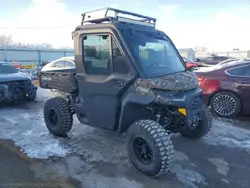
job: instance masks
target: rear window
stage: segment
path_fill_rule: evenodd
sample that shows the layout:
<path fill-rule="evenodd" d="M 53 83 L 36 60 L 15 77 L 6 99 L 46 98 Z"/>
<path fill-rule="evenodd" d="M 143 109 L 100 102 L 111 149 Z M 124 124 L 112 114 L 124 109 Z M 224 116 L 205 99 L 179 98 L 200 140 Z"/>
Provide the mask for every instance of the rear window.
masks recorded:
<path fill-rule="evenodd" d="M 0 63 L 0 74 L 7 74 L 18 73 L 18 70 L 15 68 L 9 65 L 1 65 Z"/>

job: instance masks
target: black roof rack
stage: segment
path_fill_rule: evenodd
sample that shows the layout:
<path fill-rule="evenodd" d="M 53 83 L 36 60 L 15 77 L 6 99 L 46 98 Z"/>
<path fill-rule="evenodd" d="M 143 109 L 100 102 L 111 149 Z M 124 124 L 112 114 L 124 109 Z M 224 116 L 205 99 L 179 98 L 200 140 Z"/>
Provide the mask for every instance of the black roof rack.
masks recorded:
<path fill-rule="evenodd" d="M 107 7 L 109 8 L 104 8 L 92 11 L 86 12 L 82 14 L 82 18 L 81 25 L 83 25 L 85 23 L 93 23 L 98 24 L 96 23 L 113 22 L 123 22 L 128 23 L 139 24 L 148 26 L 155 27 L 156 22 L 156 18 L 154 18 L 142 15 L 139 14 L 126 11 Z M 128 16 L 130 18 L 124 17 L 125 15 Z M 138 19 L 132 18 L 130 17 L 138 17 L 136 18 Z M 124 16 L 122 16 L 118 15 L 120 14 L 124 15 Z M 111 15 L 108 14 L 112 13 L 111 14 Z"/>

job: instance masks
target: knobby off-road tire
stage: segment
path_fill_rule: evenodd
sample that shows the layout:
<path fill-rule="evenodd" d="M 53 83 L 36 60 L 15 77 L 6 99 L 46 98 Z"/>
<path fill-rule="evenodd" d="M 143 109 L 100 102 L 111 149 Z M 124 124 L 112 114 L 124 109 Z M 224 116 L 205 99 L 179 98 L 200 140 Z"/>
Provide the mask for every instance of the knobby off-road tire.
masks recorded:
<path fill-rule="evenodd" d="M 211 113 L 206 105 L 204 104 L 202 108 L 202 121 L 201 119 L 196 127 L 191 129 L 192 128 L 187 127 L 182 131 L 181 132 L 182 135 L 188 138 L 194 139 L 198 139 L 205 136 L 211 129 L 212 125 L 212 117 Z"/>
<path fill-rule="evenodd" d="M 132 164 L 140 171 L 146 175 L 155 178 L 160 176 L 167 172 L 174 159 L 174 155 L 175 155 L 173 146 L 171 141 L 170 136 L 165 129 L 160 126 L 157 122 L 150 120 L 141 120 L 136 122 L 129 127 L 127 133 L 128 134 L 127 147 L 128 153 Z M 145 141 L 148 145 L 151 151 L 152 155 L 151 161 L 147 163 L 143 162 L 138 156 L 138 152 L 136 144 L 139 139 Z"/>
<path fill-rule="evenodd" d="M 50 132 L 56 136 L 63 137 L 67 136 L 67 133 L 71 130 L 73 122 L 73 116 L 70 110 L 70 108 L 66 100 L 60 97 L 55 97 L 46 101 L 44 108 L 44 118 L 46 125 Z"/>

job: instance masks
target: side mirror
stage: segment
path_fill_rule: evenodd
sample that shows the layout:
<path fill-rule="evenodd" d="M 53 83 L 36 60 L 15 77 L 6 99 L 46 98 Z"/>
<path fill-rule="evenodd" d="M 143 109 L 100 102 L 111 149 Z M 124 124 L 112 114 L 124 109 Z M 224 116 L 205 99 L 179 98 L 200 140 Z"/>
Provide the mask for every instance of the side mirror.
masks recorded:
<path fill-rule="evenodd" d="M 192 72 L 197 69 L 197 66 L 191 65 L 192 66 L 187 66 L 187 70 L 191 72 Z"/>

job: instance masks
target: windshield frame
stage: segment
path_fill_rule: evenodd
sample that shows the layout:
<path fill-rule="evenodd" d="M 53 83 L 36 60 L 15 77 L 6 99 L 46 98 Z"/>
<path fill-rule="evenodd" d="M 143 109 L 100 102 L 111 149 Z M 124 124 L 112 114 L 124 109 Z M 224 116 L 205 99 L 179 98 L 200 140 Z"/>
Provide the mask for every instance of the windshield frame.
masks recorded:
<path fill-rule="evenodd" d="M 133 56 L 134 59 L 137 65 L 138 67 L 139 65 L 140 70 L 145 78 L 152 78 L 159 77 L 163 76 L 170 75 L 182 72 L 186 72 L 187 70 L 186 64 L 183 59 L 181 55 L 172 41 L 166 34 L 160 31 L 153 29 L 155 30 L 148 30 L 134 29 L 134 28 L 129 30 L 127 29 L 122 32 L 122 35 L 125 40 L 129 50 Z M 129 34 L 139 34 L 143 33 L 147 35 L 151 35 L 150 37 L 154 38 L 159 40 L 166 41 L 172 49 L 174 53 L 174 54 L 178 60 L 182 65 L 183 69 L 179 71 L 176 71 L 168 73 L 158 73 L 160 72 L 154 73 L 150 73 L 150 76 L 145 70 L 145 69 L 142 64 L 141 59 L 140 57 L 136 55 L 134 49 L 133 51 L 132 45 L 130 41 L 130 36 L 127 35 Z M 132 33 L 127 33 L 130 32 Z"/>
<path fill-rule="evenodd" d="M 19 70 L 12 66 L 8 64 L 0 64 L 0 75 L 13 74 L 19 73 Z M 1 67 L 10 67 L 10 70 L 14 70 L 12 71 L 2 72 L 1 69 Z"/>

